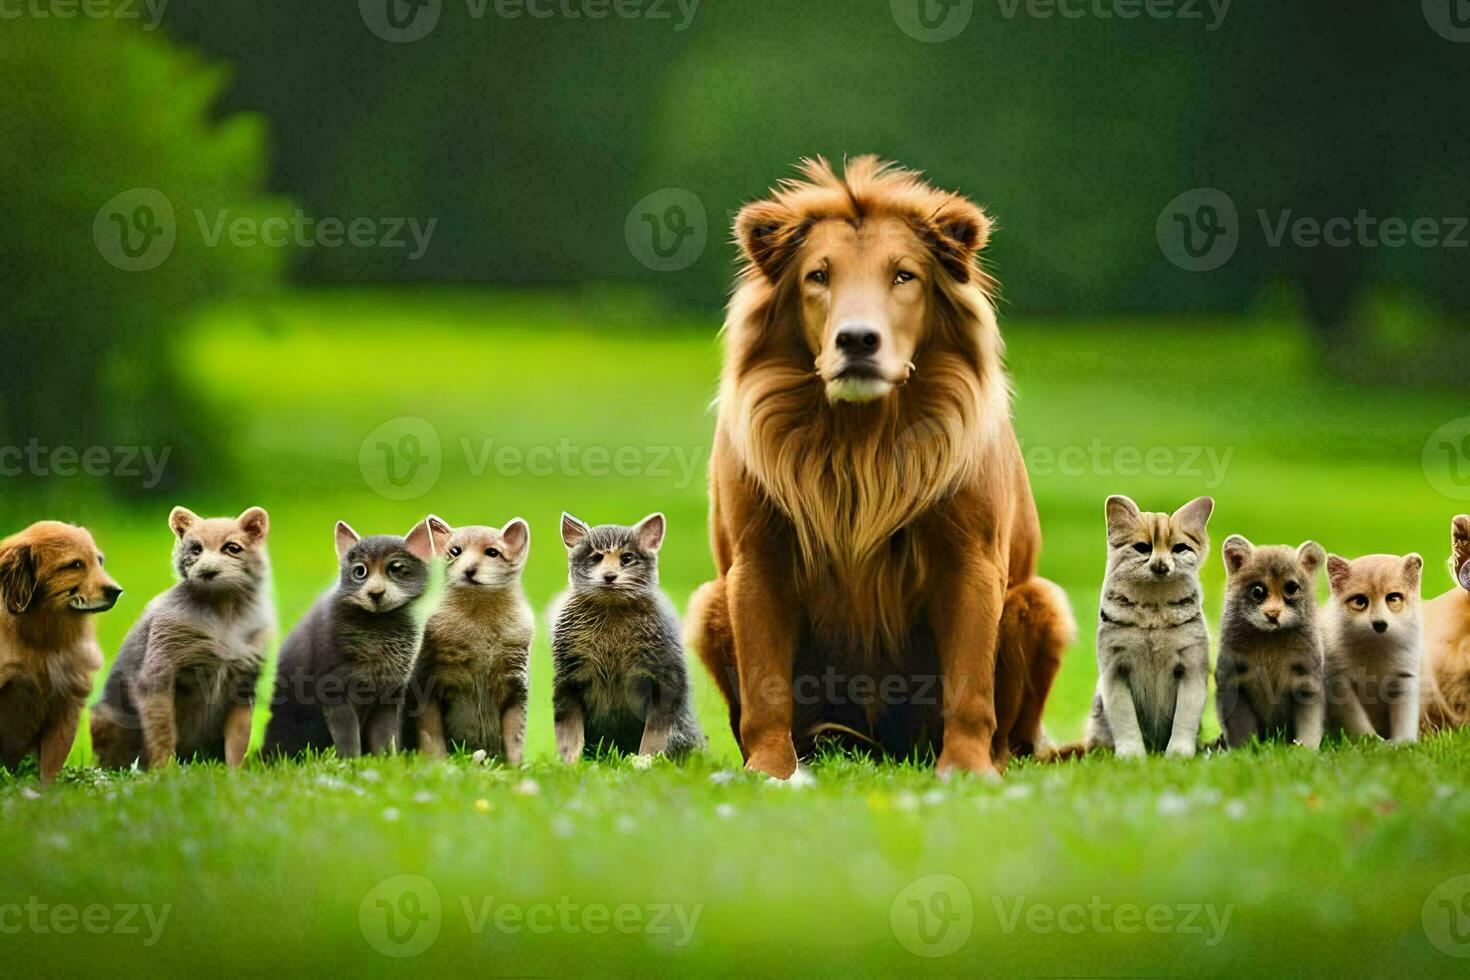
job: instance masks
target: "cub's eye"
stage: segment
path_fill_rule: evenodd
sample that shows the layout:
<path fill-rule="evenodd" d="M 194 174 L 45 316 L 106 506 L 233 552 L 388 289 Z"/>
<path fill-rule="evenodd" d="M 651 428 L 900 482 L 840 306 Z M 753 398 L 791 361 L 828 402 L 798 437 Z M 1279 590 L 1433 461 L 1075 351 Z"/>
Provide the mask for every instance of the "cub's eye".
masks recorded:
<path fill-rule="evenodd" d="M 485 554 L 489 557 L 494 558 L 498 558 L 501 553 L 497 548 L 486 548 Z"/>
<path fill-rule="evenodd" d="M 389 573 L 395 575 L 400 575 L 406 572 L 406 565 L 400 561 L 392 561 L 388 566 Z"/>
<path fill-rule="evenodd" d="M 194 555 L 202 554 L 204 549 L 202 544 L 196 542 L 190 546 L 190 553 Z"/>
<path fill-rule="evenodd" d="M 604 557 L 603 553 L 597 552 L 592 552 L 589 557 L 589 559 L 592 563 L 597 564 L 601 563 Z"/>
<path fill-rule="evenodd" d="M 826 284 L 828 280 L 827 271 L 820 269 L 815 269 L 806 276 L 807 281 L 817 284 Z"/>
<path fill-rule="evenodd" d="M 622 553 L 620 560 L 622 565 L 625 566 L 631 565 L 635 561 L 635 557 L 629 553 Z"/>
<path fill-rule="evenodd" d="M 223 546 L 223 550 L 228 554 L 233 555 L 238 555 L 242 553 L 244 549 L 238 543 L 232 542 L 228 542 Z"/>
<path fill-rule="evenodd" d="M 893 285 L 900 285 L 914 281 L 917 277 L 915 274 L 906 270 L 900 270 L 896 272 L 893 281 Z"/>
<path fill-rule="evenodd" d="M 1287 596 L 1295 596 L 1300 591 L 1300 587 L 1296 581 L 1288 581 L 1284 587 L 1284 591 Z"/>
<path fill-rule="evenodd" d="M 1392 607 L 1396 608 L 1402 605 L 1405 600 L 1405 596 L 1401 593 L 1395 592 L 1389 594 L 1386 598 L 1387 603 Z"/>
<path fill-rule="evenodd" d="M 449 557 L 458 558 L 462 553 L 462 549 L 458 546 L 451 546 L 448 550 Z"/>
<path fill-rule="evenodd" d="M 365 564 L 358 563 L 353 565 L 351 571 L 353 578 L 359 581 L 365 580 L 368 574 L 368 570 Z"/>
<path fill-rule="evenodd" d="M 1348 605 L 1353 609 L 1357 611 L 1362 611 L 1367 609 L 1369 605 L 1369 600 L 1365 595 L 1359 594 L 1349 598 Z"/>
<path fill-rule="evenodd" d="M 1152 550 L 1151 544 L 1147 542 L 1138 542 L 1133 545 L 1135 551 L 1141 554 L 1149 554 Z"/>
<path fill-rule="evenodd" d="M 1192 548 L 1186 544 L 1181 543 L 1173 546 L 1172 550 L 1174 554 L 1192 553 Z"/>
<path fill-rule="evenodd" d="M 1264 585 L 1257 583 L 1250 588 L 1250 597 L 1257 603 L 1263 602 L 1268 597 L 1268 590 Z"/>

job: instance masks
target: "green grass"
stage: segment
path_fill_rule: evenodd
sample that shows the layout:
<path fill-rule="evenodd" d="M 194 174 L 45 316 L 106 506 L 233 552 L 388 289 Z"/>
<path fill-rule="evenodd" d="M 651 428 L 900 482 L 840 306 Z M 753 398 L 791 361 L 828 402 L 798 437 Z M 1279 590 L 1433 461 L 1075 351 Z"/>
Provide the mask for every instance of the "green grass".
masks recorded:
<path fill-rule="evenodd" d="M 22 930 L 3 937 L 13 962 L 81 970 L 115 961 L 180 972 L 216 956 L 254 972 L 311 964 L 357 974 L 398 968 L 367 941 L 358 915 L 371 888 L 399 874 L 427 877 L 442 901 L 439 939 L 410 965 L 517 975 L 605 971 L 1016 972 L 1045 975 L 1225 974 L 1253 969 L 1263 955 L 1301 972 L 1364 975 L 1404 968 L 1448 975 L 1461 964 L 1431 946 L 1420 916 L 1437 885 L 1470 870 L 1470 735 L 1447 736 L 1417 747 L 1338 746 L 1319 757 L 1281 749 L 1194 760 L 1015 767 L 1000 785 L 970 779 L 941 784 L 925 769 L 824 759 L 812 788 L 776 787 L 742 774 L 718 697 L 696 669 L 698 708 L 711 738 L 709 756 L 682 769 L 611 762 L 569 770 L 553 764 L 545 639 L 536 644 L 527 771 L 400 759 L 222 771 L 205 767 L 108 778 L 84 768 L 90 749 L 80 738 L 62 785 L 35 798 L 33 776 L 0 777 L 0 929 L 6 902 L 172 904 L 161 937 Z M 630 522 L 657 508 L 670 517 L 662 580 L 678 604 L 710 573 L 703 482 L 719 357 L 714 320 L 672 316 L 619 298 L 392 291 L 306 294 L 257 310 L 213 314 L 173 350 L 180 367 L 228 426 L 220 441 L 240 465 L 242 485 L 138 508 L 112 504 L 80 480 L 49 488 L 48 500 L 0 500 L 0 528 L 13 529 L 45 514 L 88 524 L 128 594 L 98 625 L 109 654 L 149 597 L 170 583 L 166 511 L 176 501 L 204 514 L 268 507 L 280 620 L 288 628 L 335 575 L 330 528 L 340 517 L 362 532 L 403 531 L 430 510 L 457 524 L 526 517 L 534 532 L 525 585 L 540 609 L 566 581 L 555 521 L 564 508 L 591 522 Z M 1427 594 L 1442 592 L 1448 518 L 1466 507 L 1433 491 L 1420 466 L 1424 439 L 1443 422 L 1465 414 L 1462 391 L 1367 389 L 1317 378 L 1299 333 L 1285 322 L 1185 320 L 1086 324 L 1031 321 L 1005 324 L 1018 414 L 1046 536 L 1041 571 L 1067 588 L 1084 631 L 1055 688 L 1046 723 L 1059 739 L 1078 736 L 1095 676 L 1091 631 L 1102 567 L 1102 498 L 1126 491 L 1148 509 L 1171 508 L 1202 492 L 1215 495 L 1214 540 L 1239 531 L 1258 543 L 1315 539 L 1340 554 L 1420 550 L 1428 562 Z M 358 464 L 364 439 L 384 421 L 406 416 L 426 420 L 442 443 L 439 480 L 422 498 L 395 501 L 374 491 Z M 493 909 L 563 901 L 581 909 L 674 904 L 698 918 L 687 944 L 671 934 L 496 929 Z M 912 924 L 911 897 L 937 912 L 955 907 L 914 881 L 936 873 L 959 877 L 972 900 L 973 935 L 951 958 L 919 959 L 899 941 Z M 1091 904 L 1232 909 L 1223 934 L 1120 932 Z M 551 451 L 547 473 L 495 463 L 495 451 Z M 1044 930 L 1046 909 L 1081 904 L 1082 931 Z M 1117 450 L 1154 451 L 1154 472 L 1117 472 Z M 1223 573 L 1215 557 L 1204 575 L 1212 622 L 1218 612 Z M 1072 446 L 1085 454 L 1075 469 L 1048 464 Z M 588 474 L 624 451 L 625 471 Z"/>

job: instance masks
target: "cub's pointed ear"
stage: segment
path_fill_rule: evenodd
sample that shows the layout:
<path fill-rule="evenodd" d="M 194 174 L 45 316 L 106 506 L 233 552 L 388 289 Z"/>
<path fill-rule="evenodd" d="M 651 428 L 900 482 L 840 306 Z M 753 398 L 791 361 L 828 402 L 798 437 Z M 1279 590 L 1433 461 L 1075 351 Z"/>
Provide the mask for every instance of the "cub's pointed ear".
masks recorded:
<path fill-rule="evenodd" d="M 430 533 L 430 543 L 434 554 L 439 554 L 443 552 L 453 531 L 452 527 L 440 517 L 430 514 L 424 521 Z"/>
<path fill-rule="evenodd" d="M 1335 554 L 1328 554 L 1326 564 L 1330 588 L 1335 593 L 1340 591 L 1345 585 L 1351 573 L 1351 562 Z"/>
<path fill-rule="evenodd" d="M 0 550 L 0 598 L 11 615 L 20 615 L 29 608 L 37 585 L 37 569 L 33 549 L 27 544 L 16 544 Z"/>
<path fill-rule="evenodd" d="M 762 200 L 748 204 L 740 210 L 735 220 L 734 233 L 737 242 L 746 260 L 772 283 L 778 281 L 805 240 L 807 225 L 789 207 L 774 200 Z"/>
<path fill-rule="evenodd" d="M 1171 524 L 1193 533 L 1202 535 L 1205 531 L 1214 506 L 1213 498 L 1208 496 L 1201 496 L 1189 502 L 1174 512 L 1171 516 Z"/>
<path fill-rule="evenodd" d="M 654 513 L 641 520 L 634 528 L 635 536 L 641 548 L 646 551 L 655 553 L 659 551 L 665 534 L 666 522 L 663 513 Z"/>
<path fill-rule="evenodd" d="M 188 529 L 199 521 L 198 516 L 183 506 L 175 506 L 169 514 L 169 527 L 176 537 L 182 537 Z"/>
<path fill-rule="evenodd" d="M 431 521 L 447 527 L 442 521 L 431 516 L 424 519 L 414 526 L 405 536 L 405 549 L 413 556 L 426 563 L 430 562 L 434 557 L 436 552 L 435 543 L 435 532 L 432 527 Z"/>
<path fill-rule="evenodd" d="M 590 527 L 567 512 L 562 512 L 561 529 L 562 538 L 567 549 L 572 550 L 590 534 Z"/>
<path fill-rule="evenodd" d="M 1141 512 L 1135 502 L 1125 495 L 1114 495 L 1107 498 L 1105 510 L 1107 528 L 1111 531 L 1129 526 L 1140 517 Z"/>
<path fill-rule="evenodd" d="M 360 539 L 356 531 L 344 521 L 338 520 L 335 529 L 335 546 L 339 561 L 345 558 L 347 554 Z"/>
<path fill-rule="evenodd" d="M 515 517 L 502 528 L 501 535 L 506 547 L 506 553 L 512 557 L 517 557 L 525 553 L 529 543 L 530 532 L 527 522 L 521 518 Z"/>
<path fill-rule="evenodd" d="M 1222 546 L 1222 554 L 1228 574 L 1234 574 L 1246 563 L 1254 549 L 1252 544 L 1243 536 L 1238 534 L 1232 534 L 1224 542 Z"/>
<path fill-rule="evenodd" d="M 968 282 L 977 271 L 976 258 L 988 242 L 993 224 L 982 209 L 967 199 L 956 195 L 950 195 L 942 207 L 929 218 L 925 238 L 937 260 L 958 282 Z"/>
<path fill-rule="evenodd" d="M 1403 558 L 1403 567 L 1406 578 L 1416 593 L 1416 597 L 1422 577 L 1424 562 L 1422 556 L 1417 553 L 1410 553 Z"/>
<path fill-rule="evenodd" d="M 1300 545 L 1297 550 L 1297 556 L 1310 577 L 1315 581 L 1316 576 L 1326 559 L 1325 550 L 1314 541 L 1308 540 Z"/>
<path fill-rule="evenodd" d="M 248 537 L 257 542 L 263 540 L 267 537 L 269 529 L 269 520 L 267 512 L 261 507 L 250 507 L 240 515 L 237 522 Z"/>

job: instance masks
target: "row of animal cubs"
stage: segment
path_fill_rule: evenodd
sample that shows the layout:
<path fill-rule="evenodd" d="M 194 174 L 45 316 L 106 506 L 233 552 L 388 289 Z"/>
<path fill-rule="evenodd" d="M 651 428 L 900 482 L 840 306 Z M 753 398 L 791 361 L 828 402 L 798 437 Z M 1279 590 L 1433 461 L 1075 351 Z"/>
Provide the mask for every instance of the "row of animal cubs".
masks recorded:
<path fill-rule="evenodd" d="M 528 657 L 535 619 L 519 580 L 529 552 L 530 528 L 519 517 L 502 526 L 451 527 L 431 514 L 404 535 L 361 536 L 343 521 L 334 530 L 340 577 L 282 640 L 263 753 L 268 760 L 331 747 L 342 757 L 408 748 L 443 756 L 452 742 L 520 763 L 525 733 Z M 235 518 L 203 518 L 180 506 L 169 514 L 176 584 L 150 601 L 123 642 L 90 719 L 94 754 L 102 767 L 156 767 L 177 759 L 204 758 L 240 765 L 249 740 L 257 681 L 275 632 L 266 511 L 254 506 Z M 561 532 L 568 554 L 570 586 L 552 607 L 553 710 L 559 751 L 567 763 L 602 749 L 679 757 L 705 743 L 693 709 L 678 617 L 658 585 L 657 556 L 666 531 L 663 514 L 653 514 L 633 526 L 590 526 L 564 513 Z M 56 736 L 44 730 L 17 734 L 3 763 L 13 768 L 29 747 L 41 753 L 43 782 L 53 778 L 60 762 L 42 744 Z M 80 572 L 102 559 L 86 530 L 44 521 L 79 544 L 61 555 Z M 431 580 L 431 564 L 442 557 L 446 574 L 442 600 L 426 619 L 420 608 Z M 31 596 L 10 614 L 45 613 L 48 569 L 38 569 Z M 66 750 L 92 675 L 88 672 L 69 688 L 71 721 Z M 0 544 L 0 564 L 17 544 L 46 537 L 34 527 Z M 70 603 L 71 612 L 110 609 L 120 588 L 102 605 Z M 95 648 L 87 659 L 94 671 L 102 662 Z M 35 694 L 45 698 L 44 677 Z"/>
<path fill-rule="evenodd" d="M 1235 748 L 1251 740 L 1289 740 L 1316 750 L 1327 732 L 1411 742 L 1420 732 L 1470 723 L 1470 516 L 1453 518 L 1450 568 L 1458 587 L 1427 603 L 1421 601 L 1422 556 L 1369 555 L 1351 560 L 1328 554 L 1313 540 L 1297 546 L 1256 546 L 1237 533 L 1222 543 L 1227 582 L 1215 675 L 1220 747 Z M 1183 756 L 1194 755 L 1208 690 L 1209 638 L 1201 603 L 1200 567 L 1208 552 L 1207 524 L 1214 502 L 1203 496 L 1170 513 L 1144 513 L 1129 497 L 1112 496 L 1106 502 L 1108 556 L 1097 630 L 1098 683 L 1083 744 L 1060 750 L 1063 756 L 1092 748 L 1112 749 L 1120 756 L 1139 756 L 1151 751 Z M 1318 610 L 1317 575 L 1325 565 L 1331 600 Z"/>

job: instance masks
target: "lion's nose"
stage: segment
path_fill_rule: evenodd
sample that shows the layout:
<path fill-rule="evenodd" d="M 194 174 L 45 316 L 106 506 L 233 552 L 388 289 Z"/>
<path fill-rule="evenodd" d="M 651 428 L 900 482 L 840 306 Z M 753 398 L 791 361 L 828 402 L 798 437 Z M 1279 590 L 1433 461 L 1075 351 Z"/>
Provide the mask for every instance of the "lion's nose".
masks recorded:
<path fill-rule="evenodd" d="M 838 349 L 850 354 L 863 355 L 871 354 L 877 350 L 880 344 L 880 335 L 877 330 L 866 326 L 848 326 L 840 329 L 837 334 L 835 340 Z"/>

